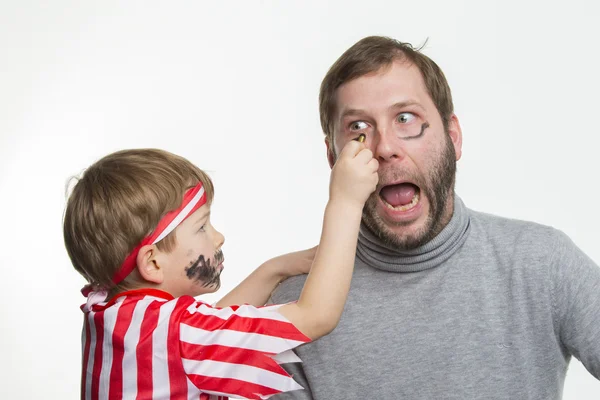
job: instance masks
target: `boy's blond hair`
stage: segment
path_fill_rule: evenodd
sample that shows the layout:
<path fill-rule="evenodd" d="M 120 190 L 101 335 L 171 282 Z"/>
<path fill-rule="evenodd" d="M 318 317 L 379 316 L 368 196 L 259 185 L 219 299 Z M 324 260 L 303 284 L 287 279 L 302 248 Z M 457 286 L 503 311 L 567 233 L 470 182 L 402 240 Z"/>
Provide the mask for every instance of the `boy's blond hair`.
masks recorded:
<path fill-rule="evenodd" d="M 112 283 L 112 278 L 130 252 L 148 235 L 153 231 L 164 215 L 180 206 L 186 190 L 202 181 L 207 197 L 207 204 L 211 204 L 214 192 L 213 185 L 208 175 L 183 157 L 159 149 L 133 149 L 120 151 L 107 155 L 89 167 L 77 181 L 67 202 L 63 229 L 65 245 L 74 267 L 92 284 L 111 290 L 125 290 L 133 287 L 131 275 L 118 285 Z M 160 250 L 171 251 L 175 243 L 175 231 L 156 244 Z"/>

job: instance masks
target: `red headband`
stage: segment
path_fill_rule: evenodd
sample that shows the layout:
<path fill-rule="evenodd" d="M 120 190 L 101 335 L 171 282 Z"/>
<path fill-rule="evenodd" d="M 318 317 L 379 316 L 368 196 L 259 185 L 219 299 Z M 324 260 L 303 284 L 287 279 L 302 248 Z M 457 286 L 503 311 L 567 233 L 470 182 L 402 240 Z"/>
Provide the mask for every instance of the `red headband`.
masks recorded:
<path fill-rule="evenodd" d="M 161 219 L 153 232 L 142 240 L 131 252 L 126 258 L 119 269 L 112 278 L 113 283 L 117 284 L 121 282 L 135 269 L 137 262 L 137 255 L 142 247 L 149 244 L 155 244 L 163 239 L 196 210 L 206 203 L 206 195 L 202 183 L 199 183 L 198 185 L 188 190 L 184 195 L 182 203 L 179 208 L 168 213 Z"/>

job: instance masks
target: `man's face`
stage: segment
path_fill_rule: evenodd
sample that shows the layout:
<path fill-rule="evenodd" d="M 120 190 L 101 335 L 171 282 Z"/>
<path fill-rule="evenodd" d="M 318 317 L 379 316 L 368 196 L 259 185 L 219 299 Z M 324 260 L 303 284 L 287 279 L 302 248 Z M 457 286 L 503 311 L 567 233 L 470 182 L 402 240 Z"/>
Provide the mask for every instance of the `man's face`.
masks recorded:
<path fill-rule="evenodd" d="M 388 67 L 345 83 L 336 91 L 336 113 L 334 117 L 334 128 L 333 143 L 327 143 L 329 161 L 332 166 L 336 156 L 346 143 L 362 133 L 366 134 L 365 145 L 370 148 L 379 163 L 379 184 L 376 191 L 369 198 L 364 209 L 363 220 L 368 227 L 386 242 L 402 249 L 411 249 L 423 245 L 435 237 L 451 219 L 453 208 L 453 192 L 456 162 L 460 158 L 462 136 L 458 119 L 453 114 L 446 131 L 440 115 L 428 93 L 418 68 L 408 62 L 396 61 Z"/>

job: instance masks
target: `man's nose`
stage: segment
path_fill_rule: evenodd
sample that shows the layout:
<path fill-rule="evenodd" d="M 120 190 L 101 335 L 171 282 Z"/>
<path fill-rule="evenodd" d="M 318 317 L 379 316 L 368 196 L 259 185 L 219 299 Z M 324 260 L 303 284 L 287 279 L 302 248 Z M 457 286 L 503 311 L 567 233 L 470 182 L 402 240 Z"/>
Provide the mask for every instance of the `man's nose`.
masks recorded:
<path fill-rule="evenodd" d="M 384 126 L 382 127 L 378 126 L 374 136 L 372 150 L 375 158 L 381 162 L 388 162 L 396 160 L 402 160 L 405 156 L 404 149 L 400 140 L 390 127 Z"/>

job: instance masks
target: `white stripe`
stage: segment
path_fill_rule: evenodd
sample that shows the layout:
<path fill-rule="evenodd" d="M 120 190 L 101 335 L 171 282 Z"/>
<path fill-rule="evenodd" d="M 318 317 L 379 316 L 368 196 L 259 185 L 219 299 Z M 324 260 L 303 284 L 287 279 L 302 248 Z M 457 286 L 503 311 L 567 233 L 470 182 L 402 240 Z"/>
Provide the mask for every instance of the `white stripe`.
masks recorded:
<path fill-rule="evenodd" d="M 210 395 L 209 400 L 213 400 L 215 399 L 219 400 L 221 399 L 225 400 L 229 398 L 229 397 L 239 399 L 247 399 L 238 395 L 234 395 L 227 393 L 214 391 L 206 390 L 199 393 L 205 393 Z M 231 397 L 231 396 L 235 396 L 236 397 Z"/>
<path fill-rule="evenodd" d="M 288 350 L 281 353 L 277 354 L 271 357 L 279 364 L 294 363 L 301 362 L 301 360 L 292 350 Z"/>
<path fill-rule="evenodd" d="M 276 310 L 282 305 L 271 306 L 258 308 L 250 305 L 241 305 L 235 312 L 231 307 L 221 308 L 223 309 L 214 308 L 209 305 L 201 303 L 200 304 L 196 303 L 189 306 L 187 310 L 190 314 L 197 313 L 209 316 L 214 316 L 227 321 L 232 315 L 236 315 L 247 318 L 257 318 L 273 320 L 284 322 L 291 322 Z"/>
<path fill-rule="evenodd" d="M 201 393 L 205 393 L 210 395 L 209 399 L 211 400 L 220 398 L 226 400 L 230 394 L 220 392 L 208 391 L 203 391 L 199 390 L 197 386 L 187 377 L 187 387 L 188 391 L 187 398 L 189 400 L 199 400 Z M 239 396 L 235 398 L 240 398 Z"/>
<path fill-rule="evenodd" d="M 165 229 L 154 241 L 153 244 L 155 244 L 161 240 L 165 237 L 178 226 L 181 222 L 189 213 L 192 209 L 199 201 L 204 193 L 204 187 L 202 187 L 194 197 L 190 201 L 180 212 L 175 218 Z"/>
<path fill-rule="evenodd" d="M 247 365 L 237 364 L 208 360 L 201 361 L 182 359 L 184 368 L 188 374 L 192 374 L 212 377 L 234 379 L 249 382 L 282 391 L 286 391 L 302 389 L 302 387 L 289 377 L 259 368 Z"/>
<path fill-rule="evenodd" d="M 206 393 L 210 394 L 209 400 L 226 400 L 227 396 L 230 396 L 227 394 L 222 392 L 218 392 L 208 391 Z"/>
<path fill-rule="evenodd" d="M 87 314 L 84 314 L 84 321 L 82 329 L 81 340 L 82 348 L 81 346 L 82 364 L 82 377 L 84 372 L 83 368 L 85 368 L 85 366 L 83 366 L 83 360 L 85 356 L 86 335 L 86 325 L 85 321 L 87 318 Z"/>
<path fill-rule="evenodd" d="M 209 345 L 217 345 L 247 349 L 269 353 L 280 353 L 303 344 L 305 342 L 286 339 L 279 337 L 262 334 L 242 332 L 231 330 L 224 330 L 210 331 L 188 325 L 184 323 L 180 323 L 180 337 L 181 341 L 193 344 L 208 346 Z"/>
<path fill-rule="evenodd" d="M 122 365 L 123 381 L 123 399 L 135 399 L 137 395 L 137 363 L 136 350 L 139 340 L 141 327 L 146 309 L 157 298 L 148 296 L 140 300 L 136 303 L 128 329 L 124 336 L 124 353 Z"/>
<path fill-rule="evenodd" d="M 160 307 L 157 325 L 152 335 L 153 361 L 152 365 L 153 391 L 153 399 L 165 399 L 171 397 L 170 388 L 168 353 L 167 344 L 171 313 L 175 307 L 177 300 L 173 300 L 165 303 Z"/>
<path fill-rule="evenodd" d="M 112 334 L 114 330 L 119 309 L 123 301 L 117 301 L 114 305 L 105 310 L 103 314 L 104 330 L 102 348 L 102 365 L 99 380 L 99 394 L 98 396 L 99 400 L 108 400 L 110 380 L 110 374 L 112 366 L 113 357 Z"/>
<path fill-rule="evenodd" d="M 91 389 L 93 377 L 93 372 L 94 358 L 96 342 L 96 331 L 93 317 L 95 313 L 90 311 L 87 316 L 90 327 L 90 343 L 88 357 L 88 362 L 86 368 L 86 381 L 85 396 L 86 400 L 91 400 Z"/>
<path fill-rule="evenodd" d="M 198 400 L 201 393 L 199 390 L 187 376 L 186 375 L 187 387 L 187 399 L 190 400 Z"/>

